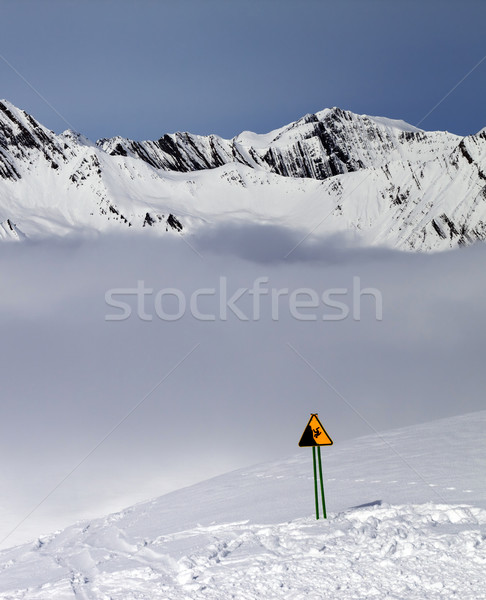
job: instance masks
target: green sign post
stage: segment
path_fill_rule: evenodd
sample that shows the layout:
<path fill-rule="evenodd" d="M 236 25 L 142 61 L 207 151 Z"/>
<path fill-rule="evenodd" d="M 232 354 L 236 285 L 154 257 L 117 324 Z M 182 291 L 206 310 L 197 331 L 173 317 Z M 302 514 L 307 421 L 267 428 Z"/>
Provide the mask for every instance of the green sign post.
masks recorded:
<path fill-rule="evenodd" d="M 322 470 L 322 464 L 321 459 L 320 446 L 333 444 L 333 442 L 325 430 L 318 418 L 317 413 L 311 413 L 311 417 L 305 429 L 299 442 L 299 447 L 312 447 L 313 457 L 314 487 L 315 496 L 316 518 L 318 521 L 319 517 L 318 486 L 316 456 L 316 452 L 319 471 L 320 486 L 323 512 L 323 518 L 327 519 Z"/>

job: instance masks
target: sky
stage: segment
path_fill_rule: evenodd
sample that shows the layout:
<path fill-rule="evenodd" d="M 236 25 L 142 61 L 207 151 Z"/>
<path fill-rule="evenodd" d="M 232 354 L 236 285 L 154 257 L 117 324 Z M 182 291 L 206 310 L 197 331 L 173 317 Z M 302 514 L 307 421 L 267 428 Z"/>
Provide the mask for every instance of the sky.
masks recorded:
<path fill-rule="evenodd" d="M 477 66 L 486 55 L 483 25 L 486 19 L 486 6 L 482 0 L 427 0 L 343 0 L 337 3 L 324 0 L 248 0 L 242 1 L 202 0 L 0 0 L 0 96 L 21 107 L 57 133 L 71 127 L 93 140 L 118 135 L 135 139 L 158 139 L 162 134 L 178 131 L 233 137 L 245 129 L 263 133 L 291 122 L 308 113 L 335 106 L 358 113 L 398 118 L 428 130 L 439 129 L 463 135 L 475 133 L 486 125 L 486 110 L 483 100 L 486 78 L 486 60 Z"/>
<path fill-rule="evenodd" d="M 310 412 L 318 412 L 335 443 L 371 432 L 484 409 L 485 298 L 484 246 L 431 256 L 348 249 L 335 239 L 305 255 L 303 247 L 288 261 L 277 259 L 272 248 L 289 246 L 285 231 L 246 228 L 244 232 L 218 229 L 196 240 L 202 259 L 186 245 L 150 240 L 60 241 L 3 246 L 0 255 L 1 412 L 0 425 L 0 537 L 19 525 L 4 546 L 68 524 L 78 518 L 103 514 L 234 468 L 295 453 Z M 416 125 L 432 110 L 420 126 L 470 135 L 486 125 L 484 98 L 486 60 L 473 69 L 486 55 L 484 2 L 295 1 L 223 2 L 92 0 L 0 0 L 0 94 L 58 133 L 70 126 L 92 139 L 120 135 L 136 139 L 154 139 L 167 132 L 180 130 L 231 137 L 243 130 L 265 132 L 325 107 L 338 106 L 360 113 L 399 118 Z M 377 320 L 373 296 L 363 298 L 362 319 L 304 321 L 294 318 L 284 303 L 280 318 L 273 320 L 268 295 L 262 299 L 262 318 L 245 322 L 230 314 L 228 320 L 204 321 L 187 314 L 175 321 L 160 320 L 153 306 L 158 289 L 178 289 L 188 300 L 196 289 L 220 289 L 223 276 L 230 291 L 251 287 L 262 276 L 271 289 L 351 290 L 355 277 L 383 296 L 383 320 Z M 136 317 L 134 297 L 130 319 L 107 322 L 106 290 L 138 286 L 138 280 L 154 291 L 145 308 L 152 320 Z M 253 302 L 247 293 L 239 305 L 248 312 Z M 201 299 L 201 308 L 210 312 L 214 298 Z M 349 292 L 341 301 L 353 302 Z"/>

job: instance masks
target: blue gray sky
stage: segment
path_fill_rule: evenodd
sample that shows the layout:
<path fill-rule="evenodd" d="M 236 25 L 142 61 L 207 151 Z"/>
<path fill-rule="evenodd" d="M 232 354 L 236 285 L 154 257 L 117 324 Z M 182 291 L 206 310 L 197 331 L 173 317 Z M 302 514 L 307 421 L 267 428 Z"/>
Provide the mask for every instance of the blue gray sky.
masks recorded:
<path fill-rule="evenodd" d="M 326 107 L 337 106 L 359 113 L 399 118 L 416 125 L 486 54 L 484 31 L 486 4 L 480 0 L 449 1 L 445 0 L 342 0 L 333 3 L 326 0 L 177 0 L 0 0 L 0 54 L 77 130 L 94 139 L 119 135 L 136 139 L 154 139 L 167 132 L 185 130 L 200 134 L 216 133 L 228 138 L 246 129 L 263 133 Z M 464 135 L 476 132 L 486 125 L 485 91 L 486 59 L 420 124 L 425 129 L 441 129 Z M 28 111 L 57 133 L 69 127 L 4 60 L 0 59 L 1 96 Z"/>

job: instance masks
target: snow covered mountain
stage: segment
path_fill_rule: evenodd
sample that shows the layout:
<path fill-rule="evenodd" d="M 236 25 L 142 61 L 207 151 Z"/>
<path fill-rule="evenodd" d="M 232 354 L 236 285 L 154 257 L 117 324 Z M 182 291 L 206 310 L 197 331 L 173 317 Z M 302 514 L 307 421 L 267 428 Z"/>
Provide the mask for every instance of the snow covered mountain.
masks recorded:
<path fill-rule="evenodd" d="M 486 494 L 484 433 L 486 410 L 373 435 L 322 449 L 328 520 L 314 520 L 311 448 L 302 449 L 292 458 L 239 470 L 137 505 L 107 517 L 78 523 L 65 530 L 38 537 L 37 541 L 0 552 L 0 597 L 11 600 L 136 599 L 236 599 L 279 598 L 290 600 L 316 599 L 387 598 L 425 600 L 459 597 L 465 600 L 479 600 L 486 597 Z M 296 430 L 296 445 L 301 432 Z"/>
<path fill-rule="evenodd" d="M 324 237 L 336 233 L 352 234 L 361 244 L 388 246 L 406 250 L 441 250 L 486 239 L 486 130 L 465 138 L 445 132 L 424 132 L 401 121 L 355 114 L 334 107 L 309 116 L 264 135 L 245 132 L 228 141 L 214 135 L 205 137 L 184 133 L 165 135 L 156 141 L 138 142 L 117 137 L 93 143 L 71 130 L 56 136 L 32 117 L 5 100 L 0 102 L 0 239 L 40 238 L 73 234 L 89 235 L 111 231 L 193 234 L 212 225 L 255 223 L 276 225 L 302 236 Z"/>

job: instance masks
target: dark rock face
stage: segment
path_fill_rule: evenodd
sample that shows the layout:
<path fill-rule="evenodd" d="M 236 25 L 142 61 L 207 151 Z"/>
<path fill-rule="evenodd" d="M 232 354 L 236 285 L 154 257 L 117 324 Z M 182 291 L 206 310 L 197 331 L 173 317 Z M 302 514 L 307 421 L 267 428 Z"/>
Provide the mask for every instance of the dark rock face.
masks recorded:
<path fill-rule="evenodd" d="M 287 177 L 311 178 L 321 180 L 345 173 L 376 166 L 376 158 L 394 154 L 399 158 L 401 149 L 420 144 L 428 144 L 434 135 L 419 131 L 398 131 L 394 134 L 370 118 L 336 108 L 318 114 L 308 115 L 282 129 L 263 147 L 256 147 L 244 139 L 244 134 L 227 141 L 214 135 L 205 137 L 184 133 L 167 134 L 156 141 L 137 142 L 120 138 L 99 140 L 98 145 L 112 155 L 128 155 L 142 159 L 154 168 L 184 172 L 211 169 L 234 162 L 256 167 Z"/>
<path fill-rule="evenodd" d="M 14 110 L 7 104 L 0 101 L 0 177 L 14 181 L 21 178 L 21 174 L 15 164 L 17 160 L 28 161 L 33 151 L 43 156 L 51 168 L 55 170 L 59 169 L 59 162 L 68 160 L 55 134 L 50 132 L 24 111 Z"/>
<path fill-rule="evenodd" d="M 169 215 L 166 222 L 167 222 L 167 226 L 179 232 L 182 231 L 183 227 L 181 223 L 173 214 L 169 214 Z"/>
<path fill-rule="evenodd" d="M 152 218 L 152 216 L 147 212 L 143 223 L 143 227 L 150 226 L 154 225 L 156 223 L 156 219 Z"/>
<path fill-rule="evenodd" d="M 152 227 L 159 223 L 163 222 L 164 215 L 156 214 L 155 215 L 148 212 L 146 212 L 142 227 Z M 183 229 L 183 226 L 179 219 L 170 213 L 165 221 L 166 227 L 167 232 L 170 228 L 180 233 Z"/>
<path fill-rule="evenodd" d="M 24 234 L 10 218 L 8 218 L 0 223 L 0 239 L 5 240 L 5 239 L 12 240 L 18 240 L 23 239 L 26 237 Z"/>

